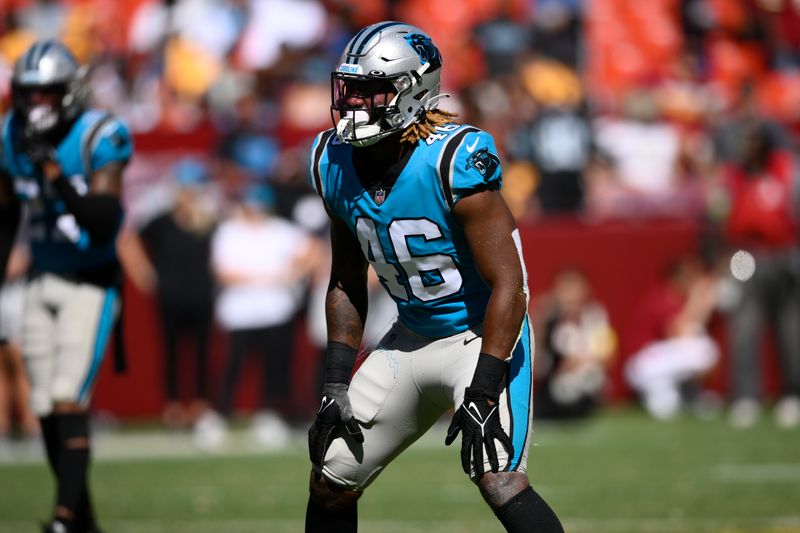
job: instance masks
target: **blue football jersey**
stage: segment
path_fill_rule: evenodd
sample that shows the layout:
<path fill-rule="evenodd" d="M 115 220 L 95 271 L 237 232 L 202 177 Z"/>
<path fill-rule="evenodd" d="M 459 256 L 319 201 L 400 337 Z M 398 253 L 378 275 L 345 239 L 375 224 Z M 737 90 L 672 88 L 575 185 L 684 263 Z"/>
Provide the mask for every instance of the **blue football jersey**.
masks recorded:
<path fill-rule="evenodd" d="M 339 142 L 333 129 L 319 134 L 313 143 L 311 155 L 311 185 L 323 199 L 328 209 L 348 225 L 360 243 L 363 254 L 378 275 L 383 286 L 398 305 L 399 319 L 414 332 L 430 337 L 439 338 L 460 332 L 483 321 L 490 290 L 479 274 L 462 229 L 452 216 L 451 209 L 462 198 L 479 191 L 500 189 L 502 173 L 494 141 L 488 133 L 468 125 L 450 124 L 437 127 L 435 133 L 420 141 L 389 191 L 379 190 L 372 195 L 364 187 L 355 170 L 352 159 L 358 152 L 350 145 Z"/>
<path fill-rule="evenodd" d="M 2 123 L 2 146 L 0 163 L 13 180 L 17 196 L 27 207 L 27 228 L 31 246 L 34 271 L 68 273 L 92 270 L 116 261 L 115 241 L 99 244 L 92 242 L 88 234 L 68 211 L 56 192 L 20 149 L 22 122 L 12 111 L 5 116 Z M 126 126 L 110 114 L 94 110 L 86 110 L 75 122 L 68 133 L 56 148 L 58 160 L 64 175 L 79 194 L 84 195 L 89 191 L 91 174 L 110 162 L 128 162 L 132 154 L 132 138 Z"/>

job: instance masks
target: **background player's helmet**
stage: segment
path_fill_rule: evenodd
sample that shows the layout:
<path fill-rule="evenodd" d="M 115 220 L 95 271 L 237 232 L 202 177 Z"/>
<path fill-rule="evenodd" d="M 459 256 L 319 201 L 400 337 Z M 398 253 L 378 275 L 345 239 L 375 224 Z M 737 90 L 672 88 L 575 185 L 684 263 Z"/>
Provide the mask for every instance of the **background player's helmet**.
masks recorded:
<path fill-rule="evenodd" d="M 47 134 L 60 126 L 71 122 L 78 117 L 83 110 L 86 96 L 86 88 L 83 82 L 82 71 L 73 55 L 64 45 L 53 40 L 45 40 L 34 43 L 16 62 L 12 76 L 12 98 L 15 111 L 24 121 L 26 134 L 33 136 Z M 31 97 L 35 91 L 55 93 L 55 105 L 35 105 Z"/>
<path fill-rule="evenodd" d="M 397 22 L 382 22 L 364 28 L 351 39 L 340 58 L 338 66 L 332 74 L 332 116 L 340 141 L 358 146 L 370 145 L 393 133 L 401 130 L 420 120 L 426 111 L 435 108 L 439 99 L 442 60 L 439 51 L 427 34 L 417 27 Z M 348 105 L 347 98 L 355 93 L 363 97 L 366 102 L 363 107 Z M 394 97 L 377 106 L 372 105 L 374 96 L 379 94 L 394 94 Z"/>

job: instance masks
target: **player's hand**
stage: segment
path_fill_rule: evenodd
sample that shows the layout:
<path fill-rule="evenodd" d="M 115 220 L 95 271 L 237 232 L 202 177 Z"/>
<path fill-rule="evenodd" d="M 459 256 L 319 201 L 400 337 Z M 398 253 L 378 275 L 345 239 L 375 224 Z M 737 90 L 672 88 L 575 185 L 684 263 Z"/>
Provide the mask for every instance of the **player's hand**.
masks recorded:
<path fill-rule="evenodd" d="M 456 438 L 459 432 L 462 432 L 461 461 L 464 472 L 470 475 L 470 459 L 478 479 L 484 475 L 484 462 L 483 451 L 485 447 L 492 472 L 498 472 L 500 468 L 494 441 L 498 440 L 504 447 L 509 457 L 513 456 L 513 446 L 510 438 L 501 427 L 498 404 L 498 395 L 488 393 L 478 388 L 468 387 L 465 391 L 464 400 L 461 406 L 455 413 L 448 429 L 445 444 L 449 446 Z"/>
<path fill-rule="evenodd" d="M 328 383 L 324 386 L 321 404 L 313 424 L 308 433 L 310 460 L 315 467 L 321 468 L 325 455 L 330 444 L 336 435 L 337 429 L 343 428 L 359 443 L 364 443 L 364 437 L 361 429 L 353 414 L 348 395 L 348 385 L 344 383 Z"/>

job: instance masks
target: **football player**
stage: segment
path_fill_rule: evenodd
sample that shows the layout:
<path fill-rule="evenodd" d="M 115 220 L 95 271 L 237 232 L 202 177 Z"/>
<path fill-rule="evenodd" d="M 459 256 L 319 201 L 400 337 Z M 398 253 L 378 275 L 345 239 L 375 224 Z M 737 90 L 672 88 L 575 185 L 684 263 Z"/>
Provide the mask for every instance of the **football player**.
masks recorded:
<path fill-rule="evenodd" d="M 507 531 L 562 532 L 562 527 L 554 512 L 530 486 L 525 469 L 531 429 L 531 381 L 533 333 L 526 315 L 528 293 L 518 231 L 500 194 L 501 170 L 493 137 L 477 128 L 457 123 L 453 114 L 438 109 L 442 57 L 428 35 L 418 28 L 398 22 L 384 22 L 364 28 L 349 41 L 332 76 L 332 113 L 335 127 L 318 135 L 312 147 L 311 184 L 323 200 L 332 222 L 332 272 L 326 300 L 328 335 L 322 403 L 308 436 L 312 469 L 305 531 L 352 532 L 357 530 L 357 499 L 391 460 L 426 432 L 450 407 L 457 407 L 444 442 L 449 445 L 461 434 L 461 464 Z M 351 377 L 361 340 L 367 308 L 366 273 L 370 265 L 398 307 L 399 319 Z"/>
<path fill-rule="evenodd" d="M 118 289 L 120 274 L 114 243 L 124 214 L 120 200 L 123 170 L 132 153 L 132 140 L 127 128 L 111 114 L 85 108 L 86 87 L 82 82 L 84 73 L 66 47 L 54 40 L 35 42 L 16 62 L 12 76 L 12 110 L 1 120 L 3 178 L 0 196 L 4 229 L 0 238 L 0 260 L 6 261 L 9 240 L 6 235 L 16 224 L 21 203 L 25 206 L 32 256 L 22 334 L 23 356 L 31 384 L 31 407 L 40 418 L 48 461 L 56 481 L 56 502 L 52 519 L 44 528 L 46 532 L 61 533 L 96 531 L 87 478 L 90 456 L 88 406 L 105 348 L 119 309 Z"/>

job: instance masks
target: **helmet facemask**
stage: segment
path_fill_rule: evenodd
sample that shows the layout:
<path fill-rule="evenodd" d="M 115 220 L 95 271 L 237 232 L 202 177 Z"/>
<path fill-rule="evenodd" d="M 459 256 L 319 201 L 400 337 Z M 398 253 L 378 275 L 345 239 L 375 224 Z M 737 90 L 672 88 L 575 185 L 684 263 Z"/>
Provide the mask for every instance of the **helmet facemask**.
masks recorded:
<path fill-rule="evenodd" d="M 332 100 L 331 112 L 338 136 L 344 142 L 360 147 L 370 145 L 402 129 L 404 120 L 397 103 L 412 85 L 408 75 L 404 74 L 390 78 L 385 76 L 351 74 L 333 71 L 331 80 Z"/>
<path fill-rule="evenodd" d="M 63 101 L 66 96 L 66 89 L 63 83 L 43 86 L 15 86 L 13 90 L 14 107 L 16 111 L 23 120 L 26 137 L 39 137 L 44 136 L 50 131 L 56 128 L 62 120 Z"/>
<path fill-rule="evenodd" d="M 365 28 L 348 44 L 332 77 L 331 113 L 339 141 L 359 147 L 368 146 L 421 120 L 426 111 L 435 108 L 439 98 L 441 60 L 438 50 L 424 33 L 416 27 L 396 22 L 384 22 Z"/>
<path fill-rule="evenodd" d="M 87 72 L 87 67 L 80 67 L 67 49 L 62 45 L 53 41 L 45 41 L 34 44 L 17 62 L 12 76 L 12 100 L 15 113 L 24 123 L 23 136 L 32 139 L 47 138 L 56 136 L 72 123 L 83 111 L 88 89 L 84 82 Z"/>

